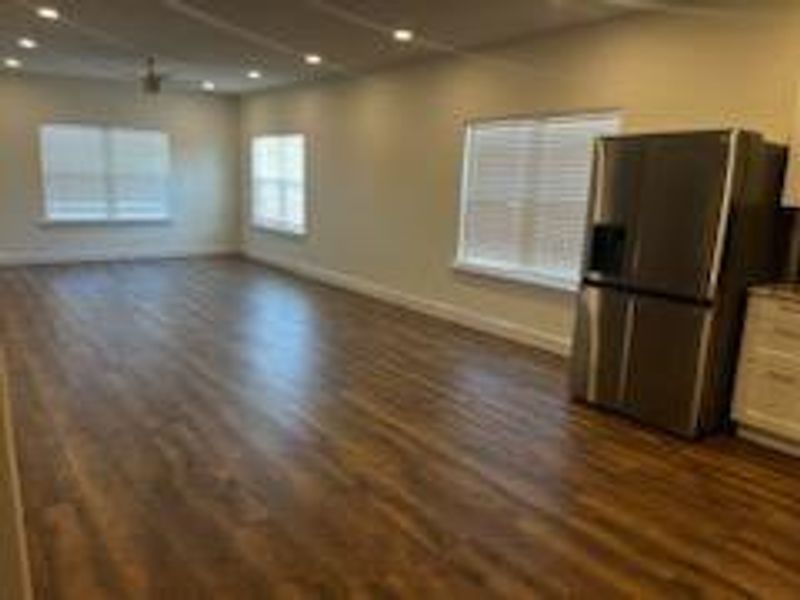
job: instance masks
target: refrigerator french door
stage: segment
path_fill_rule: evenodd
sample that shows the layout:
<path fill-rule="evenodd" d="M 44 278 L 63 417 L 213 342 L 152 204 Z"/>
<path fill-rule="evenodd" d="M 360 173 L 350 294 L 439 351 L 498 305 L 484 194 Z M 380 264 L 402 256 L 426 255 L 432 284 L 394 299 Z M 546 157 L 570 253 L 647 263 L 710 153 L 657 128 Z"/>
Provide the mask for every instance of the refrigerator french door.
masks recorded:
<path fill-rule="evenodd" d="M 615 137 L 600 140 L 597 145 L 583 277 L 573 349 L 572 394 L 588 402 L 623 412 L 644 422 L 690 437 L 718 426 L 724 412 L 723 401 L 737 342 L 738 308 L 748 280 L 769 272 L 769 254 L 756 246 L 769 244 L 769 210 L 777 210 L 780 153 L 772 152 L 757 134 L 734 131 Z"/>

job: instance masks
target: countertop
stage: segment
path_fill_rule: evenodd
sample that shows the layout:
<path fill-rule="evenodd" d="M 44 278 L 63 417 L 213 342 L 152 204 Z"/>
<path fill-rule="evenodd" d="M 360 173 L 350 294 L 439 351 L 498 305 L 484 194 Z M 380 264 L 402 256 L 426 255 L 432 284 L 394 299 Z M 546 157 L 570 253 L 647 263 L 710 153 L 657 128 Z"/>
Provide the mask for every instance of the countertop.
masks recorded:
<path fill-rule="evenodd" d="M 762 297 L 767 297 L 793 301 L 800 303 L 800 282 L 787 282 L 783 283 L 768 284 L 756 286 L 750 288 L 750 294 Z"/>

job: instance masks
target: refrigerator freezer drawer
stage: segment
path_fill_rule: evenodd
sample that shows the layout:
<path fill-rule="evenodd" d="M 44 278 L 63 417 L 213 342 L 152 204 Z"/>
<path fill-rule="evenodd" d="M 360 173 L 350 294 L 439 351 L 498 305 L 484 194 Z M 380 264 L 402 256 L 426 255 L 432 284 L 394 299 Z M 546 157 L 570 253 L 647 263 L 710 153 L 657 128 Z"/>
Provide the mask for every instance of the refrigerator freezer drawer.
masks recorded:
<path fill-rule="evenodd" d="M 709 356 L 709 343 L 713 309 L 705 306 L 634 294 L 603 287 L 585 286 L 581 293 L 575 336 L 571 383 L 574 397 L 627 414 L 642 422 L 686 436 L 694 436 L 700 433 L 702 407 L 707 391 L 707 371 Z"/>
<path fill-rule="evenodd" d="M 637 297 L 634 301 L 634 315 L 629 342 L 625 397 L 625 411 L 642 421 L 682 435 L 693 436 L 699 434 L 702 407 L 706 392 L 709 345 L 713 311 L 708 307 L 649 297 Z"/>
<path fill-rule="evenodd" d="M 627 294 L 610 289 L 585 286 L 582 291 L 579 302 L 574 344 L 571 384 L 573 396 L 594 404 L 604 405 L 613 408 L 621 408 L 623 397 L 623 370 L 626 336 L 626 325 L 629 318 L 630 298 Z"/>

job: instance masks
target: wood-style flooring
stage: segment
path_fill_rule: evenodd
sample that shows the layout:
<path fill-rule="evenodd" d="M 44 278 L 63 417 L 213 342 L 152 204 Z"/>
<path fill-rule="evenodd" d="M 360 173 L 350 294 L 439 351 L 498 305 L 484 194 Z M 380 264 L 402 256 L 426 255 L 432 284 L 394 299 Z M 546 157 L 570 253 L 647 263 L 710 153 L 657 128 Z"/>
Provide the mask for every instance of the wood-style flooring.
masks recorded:
<path fill-rule="evenodd" d="M 41 600 L 344 598 L 593 598 L 800 597 L 800 462 L 724 436 L 694 445 L 567 401 L 564 362 L 535 351 L 362 297 L 308 282 L 236 258 L 0 269 L 0 340 L 6 349 L 35 592 Z"/>

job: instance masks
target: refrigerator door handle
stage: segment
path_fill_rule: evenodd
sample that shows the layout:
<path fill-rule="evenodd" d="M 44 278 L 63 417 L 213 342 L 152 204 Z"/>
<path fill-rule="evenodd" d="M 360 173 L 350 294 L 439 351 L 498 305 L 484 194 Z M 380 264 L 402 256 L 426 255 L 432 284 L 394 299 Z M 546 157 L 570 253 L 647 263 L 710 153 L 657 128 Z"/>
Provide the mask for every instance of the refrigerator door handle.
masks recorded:
<path fill-rule="evenodd" d="M 741 138 L 741 130 L 735 130 L 732 135 L 728 150 L 722 210 L 720 217 L 716 234 L 716 242 L 710 275 L 707 298 L 714 298 L 717 292 L 725 253 L 731 214 L 737 174 L 736 168 Z"/>
<path fill-rule="evenodd" d="M 631 353 L 636 317 L 637 298 L 632 297 L 629 301 L 626 307 L 624 340 L 622 348 L 622 354 L 619 387 L 623 401 L 627 398 L 629 383 L 629 373 L 631 358 Z"/>

